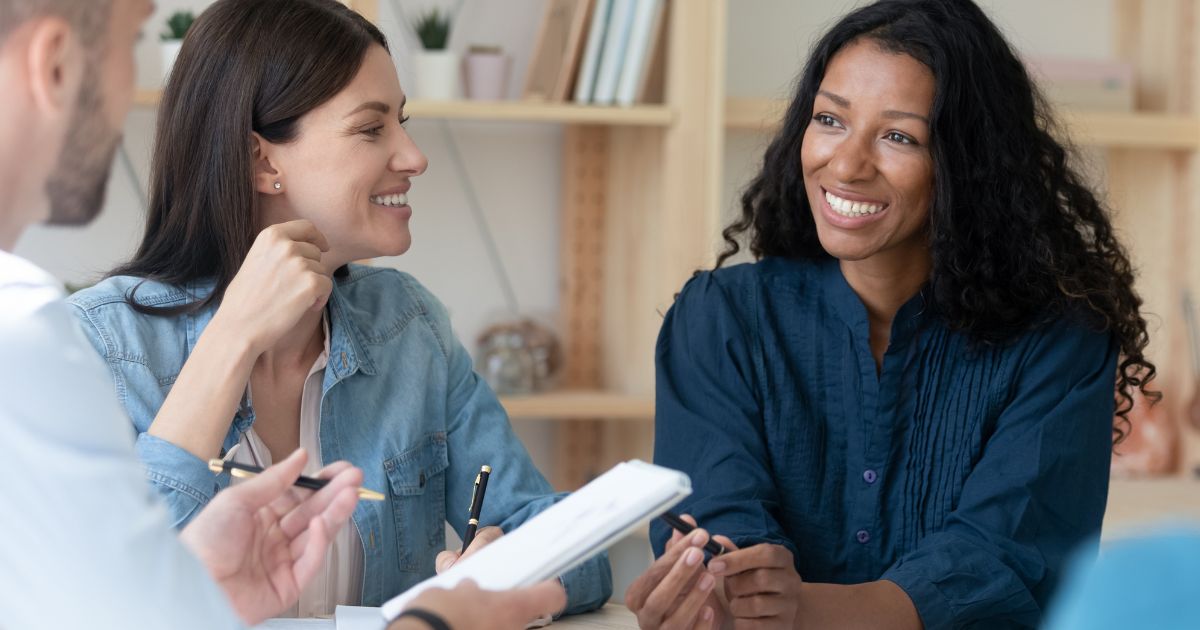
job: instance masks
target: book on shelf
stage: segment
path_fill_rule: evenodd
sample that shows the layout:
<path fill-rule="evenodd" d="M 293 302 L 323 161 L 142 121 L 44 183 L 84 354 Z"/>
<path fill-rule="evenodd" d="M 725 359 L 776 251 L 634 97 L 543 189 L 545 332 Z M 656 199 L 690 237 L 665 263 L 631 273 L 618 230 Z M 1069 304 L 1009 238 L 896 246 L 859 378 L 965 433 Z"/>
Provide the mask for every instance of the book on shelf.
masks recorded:
<path fill-rule="evenodd" d="M 645 90 L 644 80 L 650 73 L 650 67 L 659 38 L 665 7 L 665 0 L 637 0 L 635 11 L 624 61 L 618 82 L 615 97 L 616 104 L 623 106 L 631 106 Z"/>
<path fill-rule="evenodd" d="M 525 99 L 551 101 L 565 101 L 571 93 L 591 14 L 593 0 L 547 0 L 546 6 L 527 74 L 523 94 Z"/>
<path fill-rule="evenodd" d="M 588 32 L 588 36 L 579 70 L 579 75 L 575 85 L 573 100 L 579 103 L 586 103 L 590 102 L 595 83 L 596 74 L 599 66 L 600 55 L 607 29 L 613 0 L 595 0 Z"/>
<path fill-rule="evenodd" d="M 652 36 L 647 59 L 648 63 L 641 77 L 637 91 L 636 101 L 640 103 L 661 103 L 665 101 L 666 47 L 668 19 L 668 0 L 663 0 L 662 7 L 657 15 L 658 23 L 652 32 Z"/>
<path fill-rule="evenodd" d="M 668 0 L 547 0 L 525 80 L 523 97 L 528 100 L 630 106 L 639 102 L 661 102 L 664 82 Z"/>
<path fill-rule="evenodd" d="M 637 0 L 613 0 L 609 23 L 604 40 L 596 82 L 590 101 L 595 104 L 610 105 L 614 103 L 617 84 L 624 61 L 634 17 Z"/>

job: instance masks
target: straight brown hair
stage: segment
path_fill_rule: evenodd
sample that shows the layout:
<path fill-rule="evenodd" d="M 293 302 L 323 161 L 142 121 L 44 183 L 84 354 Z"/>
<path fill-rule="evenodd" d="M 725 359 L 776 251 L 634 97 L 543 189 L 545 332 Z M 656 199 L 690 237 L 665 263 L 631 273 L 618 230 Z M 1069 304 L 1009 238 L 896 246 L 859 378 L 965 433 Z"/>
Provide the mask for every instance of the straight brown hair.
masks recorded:
<path fill-rule="evenodd" d="M 388 49 L 385 36 L 365 18 L 335 0 L 219 0 L 201 14 L 188 32 L 167 83 L 159 110 L 150 173 L 150 196 L 145 233 L 133 258 L 108 275 L 128 275 L 175 285 L 206 279 L 215 283 L 211 295 L 182 306 L 164 308 L 136 303 L 137 284 L 125 298 L 139 312 L 163 315 L 194 311 L 219 301 L 244 260 L 255 238 L 259 207 L 253 183 L 252 130 L 276 145 L 296 139 L 298 119 L 335 96 L 354 78 L 372 44 Z"/>

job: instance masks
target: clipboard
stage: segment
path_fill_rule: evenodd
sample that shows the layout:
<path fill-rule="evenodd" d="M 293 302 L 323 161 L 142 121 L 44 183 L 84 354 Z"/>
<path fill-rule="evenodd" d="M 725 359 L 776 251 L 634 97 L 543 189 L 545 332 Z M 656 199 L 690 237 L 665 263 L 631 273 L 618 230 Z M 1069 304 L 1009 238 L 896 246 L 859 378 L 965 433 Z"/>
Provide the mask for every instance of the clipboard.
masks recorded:
<path fill-rule="evenodd" d="M 468 558 L 456 564 L 445 572 L 424 581 L 386 602 L 380 609 L 385 620 L 394 619 L 412 599 L 428 588 L 451 588 L 469 578 L 486 590 L 505 590 L 529 586 L 560 575 L 606 549 L 639 526 L 669 509 L 691 493 L 691 481 L 685 473 L 632 459 L 620 464 Z"/>

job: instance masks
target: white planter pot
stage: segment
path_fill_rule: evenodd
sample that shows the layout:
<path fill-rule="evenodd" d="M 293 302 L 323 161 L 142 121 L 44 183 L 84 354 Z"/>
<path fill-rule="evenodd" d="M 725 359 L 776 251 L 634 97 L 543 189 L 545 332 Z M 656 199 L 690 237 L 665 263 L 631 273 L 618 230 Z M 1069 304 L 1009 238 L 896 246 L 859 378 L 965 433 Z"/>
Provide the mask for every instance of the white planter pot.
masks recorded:
<path fill-rule="evenodd" d="M 182 45 L 182 40 L 166 40 L 160 42 L 162 81 L 163 85 L 165 85 L 169 76 L 174 63 Z"/>
<path fill-rule="evenodd" d="M 472 53 L 467 55 L 464 67 L 467 98 L 474 100 L 504 100 L 507 85 L 509 66 L 509 59 L 505 54 L 489 53 Z"/>
<path fill-rule="evenodd" d="M 414 54 L 415 88 L 415 97 L 426 100 L 450 100 L 459 99 L 461 92 L 461 74 L 458 54 L 445 50 L 432 51 L 424 50 Z"/>

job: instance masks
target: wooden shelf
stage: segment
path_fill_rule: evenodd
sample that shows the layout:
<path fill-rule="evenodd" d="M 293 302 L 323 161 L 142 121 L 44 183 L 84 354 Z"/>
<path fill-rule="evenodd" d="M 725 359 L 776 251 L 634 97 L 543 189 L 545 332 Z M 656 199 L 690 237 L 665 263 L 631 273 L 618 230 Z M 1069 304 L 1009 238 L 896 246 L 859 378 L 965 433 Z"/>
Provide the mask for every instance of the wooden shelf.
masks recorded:
<path fill-rule="evenodd" d="M 1138 533 L 1167 522 L 1195 521 L 1200 519 L 1200 480 L 1190 478 L 1175 477 L 1148 479 L 1113 479 L 1110 484 L 1108 504 L 1104 522 L 1103 538 L 1117 538 L 1130 533 Z"/>
<path fill-rule="evenodd" d="M 670 126 L 676 117 L 672 109 L 662 105 L 640 105 L 628 107 L 580 105 L 565 103 L 549 103 L 513 101 L 425 101 L 413 99 L 406 104 L 405 113 L 417 118 L 492 121 L 506 121 L 621 126 Z M 135 95 L 134 104 L 145 107 L 157 107 L 161 97 L 161 90 L 140 90 Z"/>
<path fill-rule="evenodd" d="M 1113 148 L 1187 150 L 1200 150 L 1200 118 L 1149 113 L 1097 112 L 1066 110 L 1060 112 L 1060 120 L 1071 137 L 1080 145 Z M 787 102 L 769 99 L 735 99 L 727 99 L 725 123 L 727 129 L 749 131 L 771 131 L 776 127 L 786 108 Z"/>
<path fill-rule="evenodd" d="M 421 118 L 460 119 L 495 121 L 518 121 L 581 124 L 640 126 L 670 126 L 674 118 L 672 110 L 662 105 L 641 105 L 629 107 L 579 105 L 563 103 L 547 103 L 512 101 L 457 101 L 435 102 L 415 100 L 406 104 L 405 113 Z"/>
<path fill-rule="evenodd" d="M 624 420 L 652 421 L 654 414 L 654 401 L 652 396 L 635 396 L 597 391 L 563 391 L 523 396 L 501 396 L 501 402 L 512 419 L 542 418 L 560 420 L 578 419 L 583 420 L 609 419 Z"/>
<path fill-rule="evenodd" d="M 1188 117 L 1149 113 L 1093 112 L 1064 111 L 1060 113 L 1060 119 L 1073 139 L 1080 145 L 1113 148 L 1194 150 L 1200 149 L 1200 119 Z"/>

